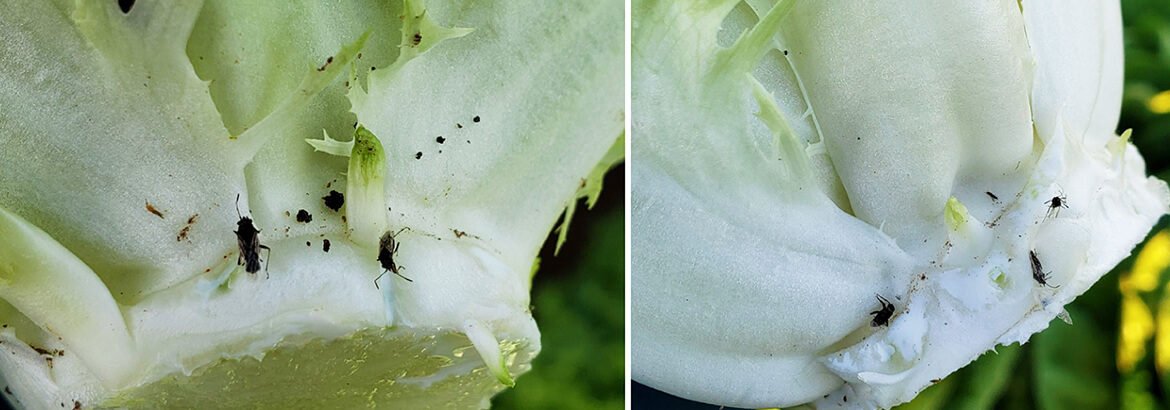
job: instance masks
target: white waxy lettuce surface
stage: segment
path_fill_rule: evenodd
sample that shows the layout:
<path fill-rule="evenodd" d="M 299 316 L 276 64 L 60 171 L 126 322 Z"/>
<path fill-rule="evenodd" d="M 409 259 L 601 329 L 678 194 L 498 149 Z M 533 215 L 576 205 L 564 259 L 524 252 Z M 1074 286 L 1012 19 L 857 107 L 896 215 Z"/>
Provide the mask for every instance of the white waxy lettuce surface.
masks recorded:
<path fill-rule="evenodd" d="M 998 344 L 1025 342 L 1063 312 L 1063 308 L 1132 251 L 1170 204 L 1166 183 L 1146 176 L 1142 159 L 1125 134 L 1114 134 L 1120 107 L 1122 68 L 1120 12 L 1117 1 L 1068 3 L 1054 1 L 914 2 L 634 0 L 632 59 L 633 147 L 632 180 L 632 374 L 636 381 L 692 400 L 741 407 L 795 406 L 874 408 L 900 404 Z M 870 326 L 881 295 L 895 305 L 888 325 Z M 1048 287 L 1034 279 L 1030 253 L 1036 254 Z M 1053 197 L 1065 198 L 1060 208 L 1050 208 Z"/>
<path fill-rule="evenodd" d="M 529 310 L 530 281 L 536 255 L 562 213 L 581 197 L 596 197 L 601 174 L 622 157 L 622 55 L 622 6 L 618 1 L 434 1 L 274 2 L 137 0 L 127 13 L 115 1 L 42 0 L 4 3 L 0 19 L 0 270 L 0 371 L 7 398 L 19 407 L 244 407 L 487 406 L 489 397 L 512 383 L 540 350 L 539 332 Z M 250 274 L 237 266 L 237 194 L 239 211 L 258 227 L 263 270 Z M 381 234 L 400 231 L 394 262 L 411 282 L 386 274 L 377 259 Z M 336 189 L 348 199 L 339 211 L 328 209 L 321 198 Z M 313 216 L 309 223 L 296 220 L 301 209 Z"/>

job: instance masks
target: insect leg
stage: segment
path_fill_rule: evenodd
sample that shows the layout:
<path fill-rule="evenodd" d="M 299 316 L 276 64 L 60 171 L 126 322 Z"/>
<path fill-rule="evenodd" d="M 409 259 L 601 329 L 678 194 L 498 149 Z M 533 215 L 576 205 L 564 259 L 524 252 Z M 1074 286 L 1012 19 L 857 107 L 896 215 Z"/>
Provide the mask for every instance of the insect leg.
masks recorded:
<path fill-rule="evenodd" d="M 268 265 L 270 257 L 271 249 L 268 247 L 264 245 L 260 244 L 258 247 L 267 251 L 267 253 L 264 262 L 265 260 L 265 265 L 266 279 L 270 278 L 269 277 L 268 269 Z"/>
<path fill-rule="evenodd" d="M 397 271 L 401 270 L 405 270 L 405 267 L 401 266 L 396 266 L 396 270 L 392 271 L 401 278 L 409 282 L 413 282 L 414 281 L 406 277 L 399 272 Z"/>
<path fill-rule="evenodd" d="M 384 276 L 386 272 L 385 270 L 373 280 L 376 287 L 376 289 L 379 289 L 380 291 L 380 286 L 379 286 L 377 281 L 383 276 Z"/>

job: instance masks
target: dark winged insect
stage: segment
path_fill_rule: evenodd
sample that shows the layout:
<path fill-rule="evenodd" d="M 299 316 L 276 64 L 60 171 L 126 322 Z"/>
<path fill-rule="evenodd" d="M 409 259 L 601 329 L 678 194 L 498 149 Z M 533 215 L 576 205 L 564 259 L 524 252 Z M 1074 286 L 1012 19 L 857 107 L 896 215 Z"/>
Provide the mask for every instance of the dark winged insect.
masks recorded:
<path fill-rule="evenodd" d="M 239 195 L 237 195 L 236 202 L 236 208 L 239 219 L 237 223 L 237 231 L 234 231 L 237 237 L 240 254 L 237 263 L 245 266 L 245 271 L 249 273 L 255 273 L 259 271 L 260 265 L 259 250 L 262 249 L 269 251 L 267 256 L 270 256 L 270 248 L 259 243 L 258 236 L 259 231 L 254 226 L 250 217 L 243 217 L 240 213 L 238 206 Z M 266 279 L 268 276 L 267 263 L 265 263 Z"/>
<path fill-rule="evenodd" d="M 1067 198 L 1063 195 L 1053 197 L 1049 200 L 1043 203 L 1049 206 L 1048 211 L 1048 215 L 1052 215 L 1055 210 L 1055 216 L 1059 216 L 1059 209 L 1063 207 L 1064 208 L 1068 208 L 1067 203 Z"/>
<path fill-rule="evenodd" d="M 880 295 L 875 295 L 881 305 L 881 309 L 869 313 L 875 316 L 871 322 L 871 327 L 887 326 L 893 314 L 895 308 L 893 304 Z"/>
<path fill-rule="evenodd" d="M 397 265 L 393 258 L 397 253 L 400 243 L 395 240 L 395 237 L 407 228 L 405 227 L 394 233 L 388 231 L 380 238 L 379 245 L 379 254 L 377 259 L 384 270 L 374 281 L 376 288 L 380 288 L 376 281 L 388 272 L 390 272 L 409 282 L 414 282 L 400 273 L 401 270 L 405 270 L 405 267 Z"/>
<path fill-rule="evenodd" d="M 1047 281 L 1050 277 L 1050 272 L 1044 272 L 1042 265 L 1034 251 L 1030 250 L 1029 252 L 1032 274 L 1035 281 L 1044 286 L 1055 288 L 1059 287 L 1047 283 Z"/>

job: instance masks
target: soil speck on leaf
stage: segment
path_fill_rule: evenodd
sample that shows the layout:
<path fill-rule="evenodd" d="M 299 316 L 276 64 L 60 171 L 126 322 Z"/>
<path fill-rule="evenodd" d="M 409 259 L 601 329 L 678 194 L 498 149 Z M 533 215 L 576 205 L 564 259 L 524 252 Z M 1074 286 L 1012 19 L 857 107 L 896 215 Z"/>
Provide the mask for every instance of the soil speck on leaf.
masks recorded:
<path fill-rule="evenodd" d="M 312 221 L 312 215 L 304 209 L 302 209 L 297 212 L 296 219 L 297 221 L 303 223 L 307 223 Z"/>
<path fill-rule="evenodd" d="M 148 202 L 146 202 L 145 205 L 147 211 L 159 217 L 160 218 L 164 218 L 164 216 L 162 212 L 157 209 L 157 208 Z"/>
<path fill-rule="evenodd" d="M 338 211 L 342 207 L 344 203 L 344 195 L 339 192 L 335 190 L 331 190 L 329 194 L 323 198 L 325 205 L 330 209 L 334 211 Z"/>

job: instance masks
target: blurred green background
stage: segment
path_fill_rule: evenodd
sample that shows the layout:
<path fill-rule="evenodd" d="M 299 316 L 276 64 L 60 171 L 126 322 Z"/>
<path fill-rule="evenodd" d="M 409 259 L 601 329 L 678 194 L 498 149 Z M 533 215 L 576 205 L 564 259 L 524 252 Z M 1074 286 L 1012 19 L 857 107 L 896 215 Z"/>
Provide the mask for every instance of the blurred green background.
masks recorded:
<path fill-rule="evenodd" d="M 624 405 L 624 318 L 624 262 L 625 258 L 624 223 L 624 165 L 620 165 L 607 172 L 600 198 L 592 210 L 585 210 L 583 199 L 573 218 L 567 240 L 558 255 L 553 255 L 556 239 L 556 231 L 550 236 L 540 254 L 540 267 L 534 278 L 532 295 L 533 313 L 542 334 L 542 351 L 533 362 L 533 370 L 518 378 L 515 388 L 507 390 L 492 398 L 493 409 L 622 409 Z"/>
<path fill-rule="evenodd" d="M 1170 268 L 1170 217 L 1163 217 L 1135 252 L 1068 307 L 1074 326 L 1055 319 L 1046 330 L 1033 336 L 1026 345 L 1001 346 L 921 393 L 915 400 L 896 408 L 900 410 L 957 409 L 1170 409 Z M 1170 181 L 1170 0 L 1121 0 L 1125 48 L 1125 88 L 1118 132 L 1133 128 L 1132 141 L 1145 158 L 1148 173 Z M 635 384 L 633 408 L 713 409 L 718 407 L 690 402 Z"/>

